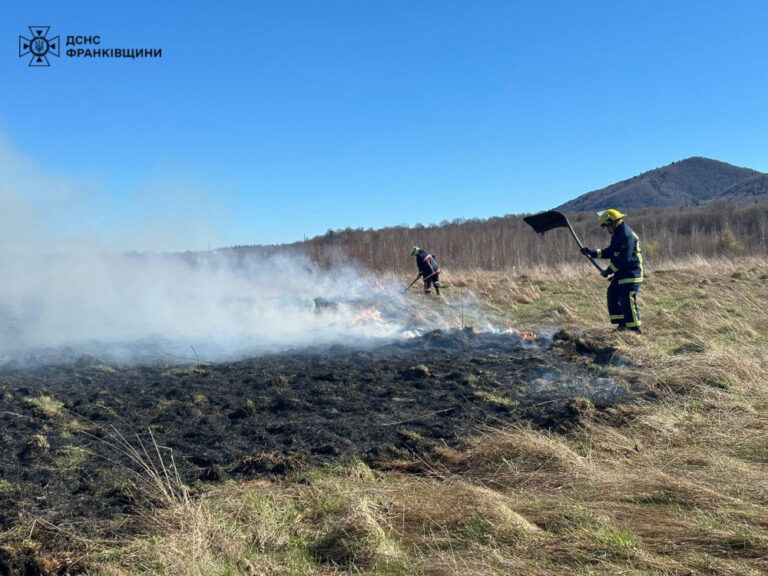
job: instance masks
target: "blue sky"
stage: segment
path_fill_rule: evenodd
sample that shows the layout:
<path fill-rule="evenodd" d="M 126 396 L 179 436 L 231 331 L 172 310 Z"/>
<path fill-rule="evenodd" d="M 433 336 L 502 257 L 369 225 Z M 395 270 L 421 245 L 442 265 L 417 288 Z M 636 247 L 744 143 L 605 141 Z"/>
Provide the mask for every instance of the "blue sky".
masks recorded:
<path fill-rule="evenodd" d="M 339 228 L 374 228 L 538 211 L 551 208 L 584 193 L 689 156 L 703 156 L 767 172 L 768 109 L 765 105 L 768 3 L 753 1 L 524 2 L 502 1 L 375 1 L 107 2 L 42 0 L 32 4 L 4 3 L 0 15 L 0 185 L 6 206 L 5 227 L 31 230 L 53 242 L 90 242 L 127 249 L 193 250 L 230 245 L 291 242 Z M 51 68 L 32 68 L 18 54 L 18 37 L 31 25 L 51 25 L 50 35 L 100 35 L 102 48 L 162 48 L 162 58 L 129 60 L 50 57 Z"/>

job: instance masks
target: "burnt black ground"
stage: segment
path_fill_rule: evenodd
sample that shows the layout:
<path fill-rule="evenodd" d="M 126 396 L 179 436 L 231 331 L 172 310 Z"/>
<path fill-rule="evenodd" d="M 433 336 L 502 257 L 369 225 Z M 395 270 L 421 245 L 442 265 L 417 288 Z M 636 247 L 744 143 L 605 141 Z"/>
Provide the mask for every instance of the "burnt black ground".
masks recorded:
<path fill-rule="evenodd" d="M 225 364 L 184 366 L 158 365 L 128 367 L 102 364 L 92 357 L 26 371 L 0 372 L 0 529 L 8 530 L 23 519 L 38 518 L 71 533 L 99 536 L 120 534 L 115 519 L 129 515 L 145 502 L 146 494 L 136 489 L 147 476 L 116 444 L 121 436 L 141 450 L 139 438 L 149 452 L 145 459 L 159 467 L 151 438 L 160 446 L 166 463 L 170 463 L 170 453 L 185 484 L 285 473 L 305 466 L 360 458 L 378 467 L 389 461 L 425 452 L 437 444 L 460 446 L 481 428 L 522 420 L 549 429 L 564 426 L 575 417 L 573 398 L 588 398 L 597 408 L 633 401 L 637 392 L 618 385 L 611 378 L 618 368 L 612 348 L 591 346 L 569 333 L 527 341 L 514 334 L 476 333 L 466 330 L 447 333 L 439 332 L 370 350 L 336 347 L 279 353 Z M 42 402 L 41 396 L 61 403 Z"/>

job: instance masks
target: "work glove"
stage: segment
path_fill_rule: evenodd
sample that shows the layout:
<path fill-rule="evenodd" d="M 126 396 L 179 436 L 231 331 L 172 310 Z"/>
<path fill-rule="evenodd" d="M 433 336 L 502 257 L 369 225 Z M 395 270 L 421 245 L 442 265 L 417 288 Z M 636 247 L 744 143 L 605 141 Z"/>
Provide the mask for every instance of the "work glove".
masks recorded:
<path fill-rule="evenodd" d="M 613 274 L 613 271 L 609 268 L 607 268 L 601 272 L 602 277 L 607 278 L 612 274 Z"/>
<path fill-rule="evenodd" d="M 586 247 L 581 248 L 582 255 L 583 254 L 592 258 L 596 258 L 597 256 L 597 251 Z"/>

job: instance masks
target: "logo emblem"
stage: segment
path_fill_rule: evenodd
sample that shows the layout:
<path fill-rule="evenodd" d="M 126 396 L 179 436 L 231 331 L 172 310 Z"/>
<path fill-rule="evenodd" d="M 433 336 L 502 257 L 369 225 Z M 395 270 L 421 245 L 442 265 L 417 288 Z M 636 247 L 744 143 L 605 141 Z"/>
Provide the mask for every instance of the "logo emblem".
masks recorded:
<path fill-rule="evenodd" d="M 47 56 L 49 53 L 59 58 L 60 50 L 60 41 L 58 36 L 48 39 L 47 36 L 51 26 L 30 26 L 29 29 L 32 35 L 31 39 L 19 35 L 19 58 L 31 53 L 29 66 L 42 67 L 51 66 Z"/>

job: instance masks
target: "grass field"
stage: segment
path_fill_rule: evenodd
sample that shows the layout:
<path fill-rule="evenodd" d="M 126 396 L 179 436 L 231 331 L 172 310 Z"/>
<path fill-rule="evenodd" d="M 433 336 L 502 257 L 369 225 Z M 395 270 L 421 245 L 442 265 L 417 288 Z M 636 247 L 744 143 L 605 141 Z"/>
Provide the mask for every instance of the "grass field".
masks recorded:
<path fill-rule="evenodd" d="M 652 267 L 638 297 L 646 331 L 642 336 L 612 331 L 604 305 L 605 282 L 589 265 L 499 273 L 446 272 L 443 284 L 449 297 L 460 289 L 473 290 L 486 310 L 520 330 L 544 331 L 569 330 L 588 346 L 616 348 L 615 380 L 630 379 L 657 391 L 657 398 L 597 411 L 587 400 L 576 404 L 579 414 L 574 427 L 550 431 L 525 426 L 479 429 L 464 451 L 446 447 L 436 459 L 407 461 L 384 472 L 355 461 L 294 473 L 282 479 L 208 485 L 193 497 L 175 485 L 157 492 L 161 504 L 146 515 L 140 533 L 114 541 L 73 542 L 72 566 L 87 566 L 87 574 L 250 575 L 330 574 L 485 575 L 489 574 L 578 575 L 751 575 L 768 574 L 768 262 L 763 260 L 707 261 L 694 258 Z M 22 529 L 0 535 L 0 541 L 24 541 Z M 173 484 L 173 476 L 159 476 L 157 482 Z M 594 361 L 587 351 L 577 361 Z"/>

